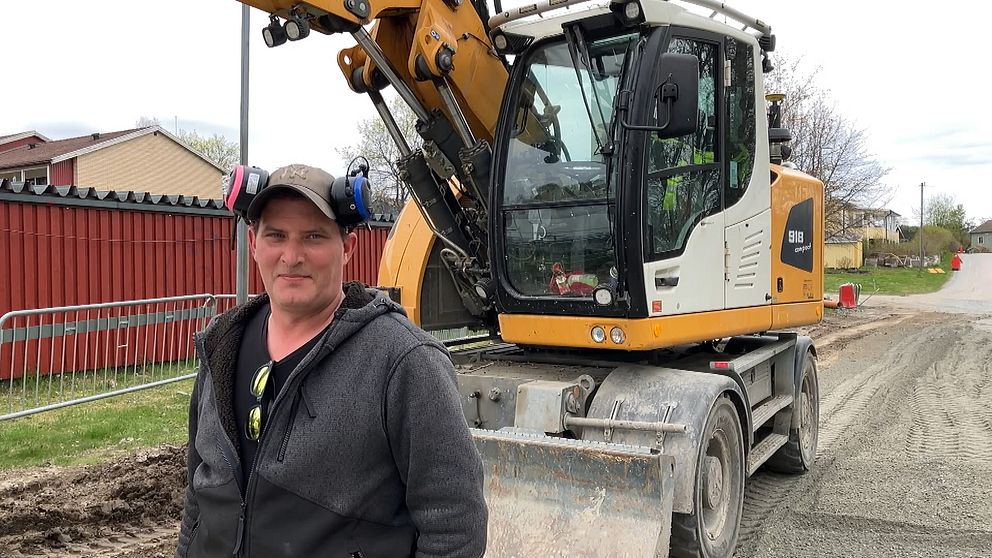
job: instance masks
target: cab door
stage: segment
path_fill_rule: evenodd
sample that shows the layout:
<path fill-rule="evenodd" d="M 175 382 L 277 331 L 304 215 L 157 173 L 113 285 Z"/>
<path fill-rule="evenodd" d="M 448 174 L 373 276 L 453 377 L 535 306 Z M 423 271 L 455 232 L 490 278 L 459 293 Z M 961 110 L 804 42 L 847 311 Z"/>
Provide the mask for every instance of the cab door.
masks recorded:
<path fill-rule="evenodd" d="M 688 34 L 682 35 L 674 28 L 667 48 L 668 52 L 693 55 L 699 60 L 698 123 L 696 132 L 679 137 L 662 139 L 651 133 L 647 139 L 644 208 L 644 284 L 648 314 L 654 316 L 721 310 L 725 307 L 725 221 L 723 203 L 721 139 L 722 89 L 719 85 L 721 58 L 720 39 Z M 660 76 L 667 75 L 661 67 Z"/>

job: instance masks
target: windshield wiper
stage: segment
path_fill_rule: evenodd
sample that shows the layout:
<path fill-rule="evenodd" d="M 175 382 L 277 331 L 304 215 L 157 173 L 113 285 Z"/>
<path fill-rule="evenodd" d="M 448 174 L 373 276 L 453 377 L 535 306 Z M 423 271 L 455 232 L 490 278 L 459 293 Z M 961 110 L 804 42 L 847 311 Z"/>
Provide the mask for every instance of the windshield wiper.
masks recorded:
<path fill-rule="evenodd" d="M 586 111 L 593 130 L 593 134 L 597 144 L 597 153 L 606 156 L 612 155 L 613 149 L 601 101 L 595 85 L 595 79 L 591 65 L 591 57 L 586 43 L 583 37 L 581 29 L 578 25 L 572 25 L 564 28 L 564 33 Z M 590 82 L 599 119 L 599 123 L 597 123 L 583 84 L 582 74 L 583 69 Z"/>

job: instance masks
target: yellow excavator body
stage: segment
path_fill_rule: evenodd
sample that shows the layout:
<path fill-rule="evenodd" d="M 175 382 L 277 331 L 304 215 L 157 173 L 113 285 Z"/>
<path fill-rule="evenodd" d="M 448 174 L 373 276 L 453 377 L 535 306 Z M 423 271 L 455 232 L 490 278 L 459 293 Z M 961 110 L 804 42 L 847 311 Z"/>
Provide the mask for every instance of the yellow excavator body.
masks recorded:
<path fill-rule="evenodd" d="M 484 0 L 240 0 L 270 14 L 263 35 L 269 47 L 317 33 L 351 33 L 357 44 L 338 53 L 337 64 L 350 90 L 369 97 L 401 154 L 396 166 L 411 196 L 389 234 L 381 260 L 378 283 L 405 308 L 411 320 L 429 330 L 466 327 L 489 332 L 485 342 L 451 346 L 463 408 L 485 466 L 485 492 L 490 513 L 487 556 L 665 557 L 669 555 L 729 558 L 737 545 L 746 477 L 764 465 L 789 474 L 807 471 L 815 460 L 818 426 L 817 368 L 812 340 L 783 330 L 816 323 L 823 318 L 823 184 L 788 164 L 790 135 L 781 122 L 782 96 L 764 97 L 763 79 L 776 43 L 768 25 L 713 0 L 545 0 L 504 11 L 497 1 L 492 18 Z M 391 86 L 416 115 L 419 144 L 403 137 L 379 91 Z"/>

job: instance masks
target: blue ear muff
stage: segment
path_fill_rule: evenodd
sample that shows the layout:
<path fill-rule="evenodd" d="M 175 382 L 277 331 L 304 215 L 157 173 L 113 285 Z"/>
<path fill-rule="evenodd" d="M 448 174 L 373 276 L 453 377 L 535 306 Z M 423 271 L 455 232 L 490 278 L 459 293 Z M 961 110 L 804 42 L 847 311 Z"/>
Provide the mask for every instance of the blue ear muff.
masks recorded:
<path fill-rule="evenodd" d="M 354 178 L 354 184 L 353 184 L 355 204 L 362 221 L 367 221 L 371 217 L 371 213 L 367 201 L 371 197 L 370 192 L 369 182 L 364 176 L 358 176 Z"/>
<path fill-rule="evenodd" d="M 368 220 L 371 214 L 369 203 L 371 199 L 370 182 L 367 178 L 360 176 L 354 177 L 340 177 L 335 179 L 331 188 L 331 201 L 337 222 L 343 226 L 352 226 L 360 224 Z"/>

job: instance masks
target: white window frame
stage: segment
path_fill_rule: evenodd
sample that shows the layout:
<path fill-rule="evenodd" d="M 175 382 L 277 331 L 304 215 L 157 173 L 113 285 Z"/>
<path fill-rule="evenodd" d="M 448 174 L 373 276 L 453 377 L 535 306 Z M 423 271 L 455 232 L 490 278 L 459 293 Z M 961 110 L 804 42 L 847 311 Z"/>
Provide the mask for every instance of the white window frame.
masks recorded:
<path fill-rule="evenodd" d="M 51 181 L 50 182 L 49 170 L 48 166 L 40 166 L 34 167 L 20 169 L 21 175 L 21 181 L 26 183 L 26 174 L 31 171 L 35 171 L 40 170 L 44 171 L 45 181 L 45 186 L 49 185 Z M 41 178 L 39 177 L 32 177 L 35 178 Z"/>

